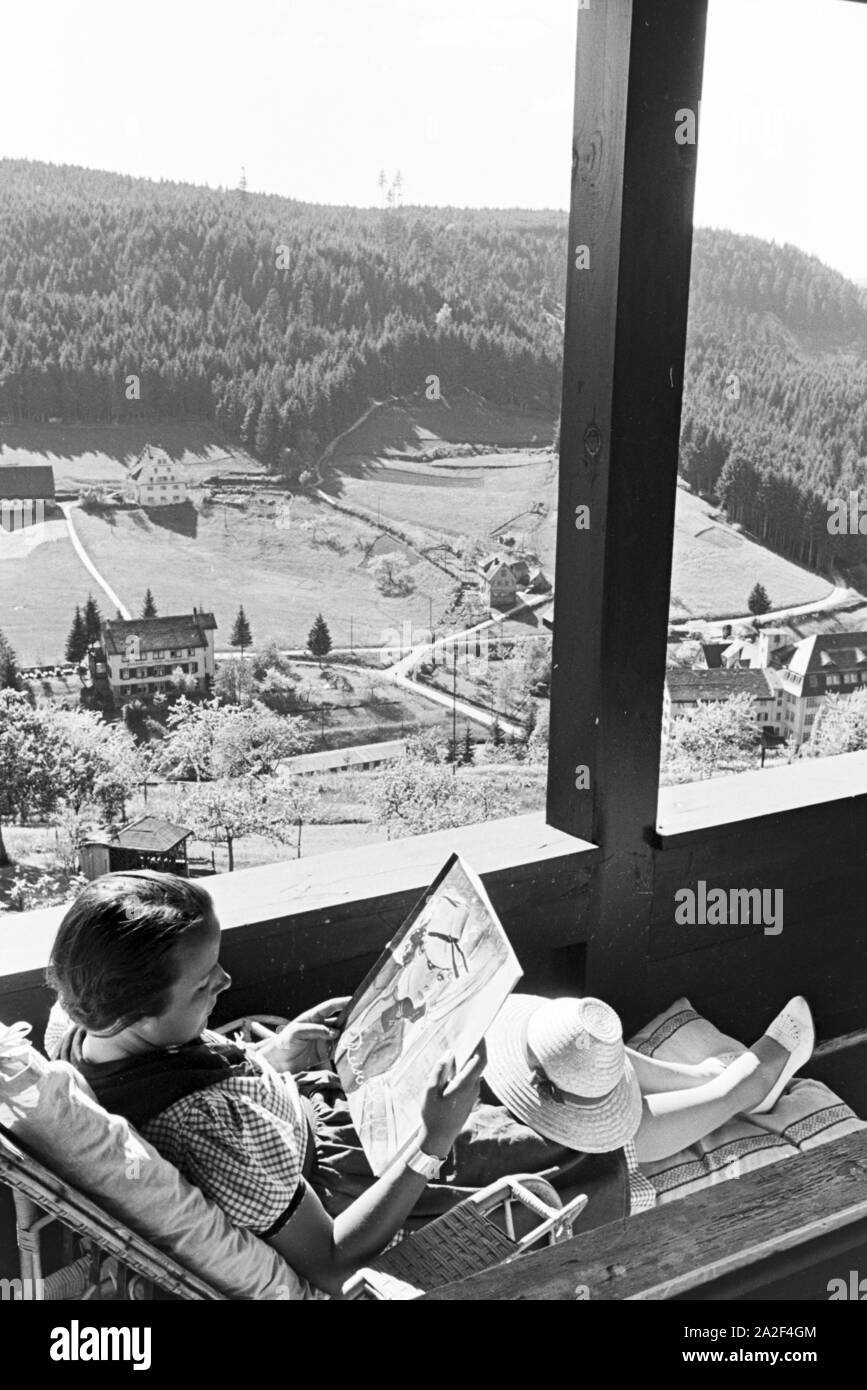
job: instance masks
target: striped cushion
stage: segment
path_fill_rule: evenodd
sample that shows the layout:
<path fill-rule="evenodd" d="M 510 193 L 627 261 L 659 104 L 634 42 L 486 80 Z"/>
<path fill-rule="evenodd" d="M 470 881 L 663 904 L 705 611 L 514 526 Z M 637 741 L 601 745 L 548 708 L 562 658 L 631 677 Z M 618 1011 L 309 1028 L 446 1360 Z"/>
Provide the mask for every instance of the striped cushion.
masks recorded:
<path fill-rule="evenodd" d="M 732 1119 L 699 1142 L 668 1158 L 641 1164 L 641 1170 L 656 1190 L 658 1205 L 788 1158 L 867 1127 L 824 1083 L 800 1077 L 792 1081 L 769 1113 Z M 628 1041 L 630 1048 L 663 1061 L 697 1063 L 726 1053 L 746 1051 L 745 1044 L 722 1033 L 696 1012 L 689 1000 L 682 997 Z"/>

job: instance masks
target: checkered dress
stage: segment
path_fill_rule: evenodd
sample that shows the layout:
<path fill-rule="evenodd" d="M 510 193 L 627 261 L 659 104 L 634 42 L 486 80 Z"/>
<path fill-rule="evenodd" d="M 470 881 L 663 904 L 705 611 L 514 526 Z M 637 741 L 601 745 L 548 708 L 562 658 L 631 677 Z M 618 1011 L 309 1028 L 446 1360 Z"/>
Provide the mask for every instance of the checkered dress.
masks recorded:
<path fill-rule="evenodd" d="M 628 1169 L 630 1198 L 630 1215 L 653 1209 L 656 1204 L 656 1190 L 653 1183 L 642 1173 L 638 1162 L 634 1140 L 631 1140 L 623 1147 Z"/>
<path fill-rule="evenodd" d="M 292 1074 L 277 1072 L 254 1052 L 247 1052 L 247 1075 L 235 1076 L 180 1099 L 141 1128 L 144 1137 L 224 1211 L 231 1222 L 261 1235 L 271 1235 L 285 1220 L 301 1182 L 308 1135 L 307 1121 Z"/>

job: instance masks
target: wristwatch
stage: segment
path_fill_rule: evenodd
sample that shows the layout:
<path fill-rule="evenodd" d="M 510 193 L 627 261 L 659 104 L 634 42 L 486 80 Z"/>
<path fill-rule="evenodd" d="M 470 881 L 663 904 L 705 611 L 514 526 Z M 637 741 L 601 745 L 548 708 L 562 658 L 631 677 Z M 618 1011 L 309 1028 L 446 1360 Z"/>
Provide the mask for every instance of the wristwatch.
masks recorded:
<path fill-rule="evenodd" d="M 406 1166 L 429 1181 L 439 1175 L 445 1159 L 429 1155 L 423 1152 L 417 1142 L 408 1152 L 405 1157 Z"/>

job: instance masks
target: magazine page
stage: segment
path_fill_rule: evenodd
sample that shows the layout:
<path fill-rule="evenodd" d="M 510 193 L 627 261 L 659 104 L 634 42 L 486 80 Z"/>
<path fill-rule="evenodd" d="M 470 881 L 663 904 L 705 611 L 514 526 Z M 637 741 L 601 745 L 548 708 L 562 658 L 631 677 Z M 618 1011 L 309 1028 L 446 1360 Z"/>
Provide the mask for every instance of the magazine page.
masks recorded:
<path fill-rule="evenodd" d="M 523 972 L 479 878 L 457 855 L 453 855 L 360 987 L 349 1006 L 334 1058 L 356 1130 L 375 1174 L 380 1175 L 400 1156 L 418 1132 L 423 1098 L 434 1070 L 443 1057 L 453 1055 L 459 1069 L 470 1057 Z"/>

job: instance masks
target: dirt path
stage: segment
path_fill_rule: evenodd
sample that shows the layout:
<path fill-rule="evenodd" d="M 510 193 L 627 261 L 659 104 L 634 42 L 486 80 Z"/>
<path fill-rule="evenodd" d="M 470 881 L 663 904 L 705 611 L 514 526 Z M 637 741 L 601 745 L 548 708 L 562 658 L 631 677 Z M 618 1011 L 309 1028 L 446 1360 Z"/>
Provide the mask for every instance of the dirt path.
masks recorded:
<path fill-rule="evenodd" d="M 82 563 L 123 619 L 130 620 L 132 615 L 89 557 L 77 533 L 72 516 L 72 510 L 76 504 L 64 502 L 59 504 L 66 520 L 69 536 L 76 554 Z"/>
<path fill-rule="evenodd" d="M 854 603 L 864 596 L 854 589 L 835 584 L 824 597 L 807 603 L 770 610 L 758 616 L 760 626 L 767 626 L 777 621 L 782 622 L 790 618 L 817 613 L 830 612 Z M 722 625 L 750 624 L 756 620 L 756 615 L 749 613 L 711 619 L 678 620 L 669 624 L 672 631 L 689 630 L 708 630 L 718 628 Z"/>

